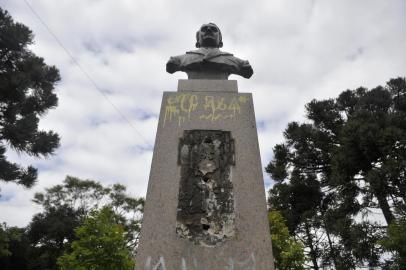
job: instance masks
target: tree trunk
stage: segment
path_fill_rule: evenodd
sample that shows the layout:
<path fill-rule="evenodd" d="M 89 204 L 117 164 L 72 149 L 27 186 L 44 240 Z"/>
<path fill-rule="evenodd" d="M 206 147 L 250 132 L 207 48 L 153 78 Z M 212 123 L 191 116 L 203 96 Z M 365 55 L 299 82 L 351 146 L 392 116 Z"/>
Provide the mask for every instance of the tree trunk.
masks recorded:
<path fill-rule="evenodd" d="M 313 264 L 313 268 L 316 270 L 319 270 L 319 267 L 317 261 L 317 254 L 315 249 L 313 245 L 313 243 L 312 236 L 310 232 L 309 226 L 306 222 L 305 224 L 305 228 L 307 240 L 307 244 L 310 249 L 310 254 L 311 260 Z"/>
<path fill-rule="evenodd" d="M 388 202 L 387 195 L 388 185 L 386 181 L 388 180 L 381 176 L 380 175 L 381 179 L 372 181 L 369 181 L 373 195 L 377 198 L 378 202 L 378 204 L 381 210 L 388 225 L 395 219 L 392 213 Z"/>
<path fill-rule="evenodd" d="M 392 213 L 387 199 L 385 195 L 385 194 L 380 193 L 376 194 L 376 195 L 380 209 L 382 210 L 383 214 L 388 225 L 394 220 L 394 217 Z"/>
<path fill-rule="evenodd" d="M 335 248 L 333 246 L 327 226 L 325 221 L 323 219 L 323 222 L 327 237 L 330 250 L 330 255 L 332 258 L 334 265 L 335 269 L 338 269 L 338 264 L 336 260 L 336 255 Z"/>

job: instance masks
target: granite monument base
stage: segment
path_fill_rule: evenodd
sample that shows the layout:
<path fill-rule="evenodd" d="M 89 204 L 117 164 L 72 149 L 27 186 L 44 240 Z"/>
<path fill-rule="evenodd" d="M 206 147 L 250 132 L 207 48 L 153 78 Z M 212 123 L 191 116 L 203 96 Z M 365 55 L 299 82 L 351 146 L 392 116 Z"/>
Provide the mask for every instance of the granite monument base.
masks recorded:
<path fill-rule="evenodd" d="M 137 270 L 274 270 L 271 241 L 267 216 L 265 194 L 252 97 L 251 93 L 238 93 L 237 82 L 230 80 L 179 80 L 178 92 L 164 92 L 154 150 L 138 252 L 136 260 Z"/>

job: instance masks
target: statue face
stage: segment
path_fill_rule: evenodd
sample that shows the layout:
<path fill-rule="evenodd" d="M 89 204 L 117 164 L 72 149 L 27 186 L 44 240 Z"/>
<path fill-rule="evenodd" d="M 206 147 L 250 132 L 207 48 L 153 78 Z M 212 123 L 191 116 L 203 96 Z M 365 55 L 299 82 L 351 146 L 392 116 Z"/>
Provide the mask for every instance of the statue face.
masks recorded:
<path fill-rule="evenodd" d="M 197 40 L 201 47 L 215 47 L 219 48 L 222 44 L 221 39 L 221 34 L 219 28 L 214 24 L 211 23 L 202 25 L 197 34 Z"/>

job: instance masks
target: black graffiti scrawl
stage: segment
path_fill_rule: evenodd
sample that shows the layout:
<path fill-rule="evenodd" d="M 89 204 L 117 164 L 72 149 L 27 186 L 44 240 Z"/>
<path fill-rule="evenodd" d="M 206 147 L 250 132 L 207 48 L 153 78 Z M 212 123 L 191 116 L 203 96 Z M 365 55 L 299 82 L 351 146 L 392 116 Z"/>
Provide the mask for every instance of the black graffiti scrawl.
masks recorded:
<path fill-rule="evenodd" d="M 177 234 L 182 238 L 186 238 L 197 244 L 213 246 L 220 243 L 230 238 L 234 235 L 234 222 L 235 216 L 234 211 L 233 188 L 231 177 L 231 166 L 234 165 L 234 142 L 229 131 L 213 130 L 185 130 L 184 135 L 179 144 L 179 163 L 181 167 L 181 178 L 179 190 L 179 196 L 177 212 Z"/>

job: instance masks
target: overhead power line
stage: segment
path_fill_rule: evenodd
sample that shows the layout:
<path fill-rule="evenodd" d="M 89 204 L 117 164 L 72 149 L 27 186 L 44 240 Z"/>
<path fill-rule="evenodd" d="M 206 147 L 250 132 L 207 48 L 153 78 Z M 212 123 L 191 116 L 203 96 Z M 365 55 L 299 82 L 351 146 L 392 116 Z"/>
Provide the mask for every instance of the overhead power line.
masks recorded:
<path fill-rule="evenodd" d="M 25 3 L 34 15 L 46 29 L 49 33 L 55 40 L 58 44 L 65 52 L 72 61 L 85 76 L 99 93 L 101 94 L 120 116 L 124 121 L 128 123 L 130 127 L 134 129 L 137 134 L 148 146 L 152 148 L 152 146 L 144 136 L 137 129 L 131 122 L 109 98 L 101 89 L 90 75 L 81 65 L 67 48 L 63 45 L 62 41 L 58 38 L 47 24 L 35 10 L 31 4 L 26 0 L 24 0 Z"/>

